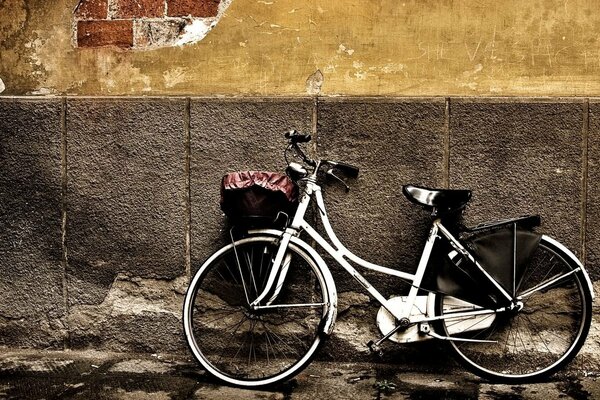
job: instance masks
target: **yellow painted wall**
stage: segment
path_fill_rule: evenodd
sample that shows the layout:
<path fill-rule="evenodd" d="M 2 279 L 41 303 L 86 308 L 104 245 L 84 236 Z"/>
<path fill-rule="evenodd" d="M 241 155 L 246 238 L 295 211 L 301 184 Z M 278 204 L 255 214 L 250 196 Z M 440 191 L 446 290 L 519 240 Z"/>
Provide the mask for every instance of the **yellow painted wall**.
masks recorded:
<path fill-rule="evenodd" d="M 482 0 L 478 1 L 458 0 L 349 0 L 327 1 L 305 0 L 234 0 L 217 26 L 201 42 L 184 47 L 142 51 L 111 49 L 75 49 L 72 44 L 72 13 L 77 0 L 0 0 L 0 76 L 6 87 L 5 94 L 56 93 L 91 95 L 182 95 L 307 95 L 307 78 L 318 69 L 323 73 L 322 95 L 398 95 L 402 96 L 441 95 L 492 96 L 600 95 L 600 15 L 597 2 L 589 0 Z"/>

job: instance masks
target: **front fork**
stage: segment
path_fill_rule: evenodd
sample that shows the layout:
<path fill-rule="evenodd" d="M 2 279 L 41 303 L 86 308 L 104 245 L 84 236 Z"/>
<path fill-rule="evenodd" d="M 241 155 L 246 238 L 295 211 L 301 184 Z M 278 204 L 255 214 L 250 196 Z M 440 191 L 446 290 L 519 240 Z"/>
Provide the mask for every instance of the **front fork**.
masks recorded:
<path fill-rule="evenodd" d="M 267 298 L 272 290 L 277 279 L 277 284 L 265 305 L 270 305 L 276 299 L 280 292 L 290 266 L 291 260 L 291 253 L 287 251 L 291 238 L 299 235 L 299 228 L 303 221 L 304 216 L 308 208 L 313 191 L 313 187 L 310 183 L 316 183 L 316 174 L 317 168 L 313 176 L 310 178 L 296 212 L 290 227 L 286 228 L 280 239 L 280 244 L 278 248 L 268 280 L 261 294 L 253 301 L 248 305 L 255 309 L 260 308 L 259 304 Z"/>
<path fill-rule="evenodd" d="M 276 299 L 280 292 L 288 272 L 291 262 L 292 254 L 287 251 L 291 238 L 295 234 L 295 230 L 288 228 L 282 235 L 278 249 L 266 284 L 262 292 L 256 299 L 249 304 L 251 308 L 256 309 L 260 308 L 260 304 L 270 295 L 270 296 L 264 305 L 271 305 L 274 300 Z M 278 282 L 273 289 L 276 280 Z"/>

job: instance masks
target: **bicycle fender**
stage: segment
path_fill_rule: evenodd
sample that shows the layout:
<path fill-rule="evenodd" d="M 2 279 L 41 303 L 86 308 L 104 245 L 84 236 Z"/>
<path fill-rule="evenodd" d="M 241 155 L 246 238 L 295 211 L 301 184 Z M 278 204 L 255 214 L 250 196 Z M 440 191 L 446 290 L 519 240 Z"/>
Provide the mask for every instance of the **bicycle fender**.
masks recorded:
<path fill-rule="evenodd" d="M 545 240 L 560 250 L 573 262 L 580 268 L 586 282 L 590 291 L 592 302 L 596 296 L 595 295 L 592 283 L 590 278 L 586 270 L 580 260 L 566 247 L 559 242 L 552 238 L 546 235 L 542 235 L 542 240 Z"/>
<path fill-rule="evenodd" d="M 327 312 L 325 322 L 322 328 L 324 334 L 329 336 L 333 331 L 337 315 L 337 292 L 334 279 L 327 265 L 323 259 L 314 248 L 304 241 L 293 235 L 289 242 L 305 251 L 314 260 L 321 271 L 325 281 L 326 289 L 328 293 L 330 301 Z M 282 237 L 283 233 L 282 231 L 274 229 L 260 229 L 258 230 L 249 230 L 248 233 L 251 236 L 259 236 L 261 235 L 275 237 Z"/>

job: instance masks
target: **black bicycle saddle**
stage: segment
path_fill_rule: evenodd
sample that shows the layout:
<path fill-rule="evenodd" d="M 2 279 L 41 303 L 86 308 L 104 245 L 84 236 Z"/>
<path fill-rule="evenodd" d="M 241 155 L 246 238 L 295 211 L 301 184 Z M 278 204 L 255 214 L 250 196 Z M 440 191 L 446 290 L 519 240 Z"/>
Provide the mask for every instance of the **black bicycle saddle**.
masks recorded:
<path fill-rule="evenodd" d="M 471 190 L 430 189 L 432 188 L 419 187 L 411 185 L 403 185 L 403 193 L 411 202 L 430 208 L 436 209 L 440 213 L 445 213 L 457 211 L 463 209 L 467 204 L 471 198 L 472 194 Z"/>

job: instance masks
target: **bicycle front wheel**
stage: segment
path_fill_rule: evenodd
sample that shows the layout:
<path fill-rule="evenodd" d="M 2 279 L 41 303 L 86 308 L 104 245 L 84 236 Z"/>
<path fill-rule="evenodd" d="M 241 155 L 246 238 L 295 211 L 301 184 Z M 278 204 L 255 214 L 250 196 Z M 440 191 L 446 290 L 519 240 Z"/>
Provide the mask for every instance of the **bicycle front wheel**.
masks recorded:
<path fill-rule="evenodd" d="M 267 237 L 250 237 L 224 247 L 207 260 L 195 275 L 186 295 L 184 307 L 184 325 L 187 341 L 195 357 L 209 373 L 222 380 L 235 385 L 253 387 L 269 385 L 288 379 L 306 366 L 322 341 L 321 327 L 329 305 L 329 298 L 324 277 L 314 260 L 300 248 L 290 243 L 283 264 L 287 271 L 283 279 L 277 278 L 276 283 L 263 303 L 267 307 L 256 310 L 249 306 L 263 291 L 267 282 L 279 244 L 278 239 Z"/>
<path fill-rule="evenodd" d="M 470 317 L 452 318 L 452 314 L 472 310 L 474 305 L 449 296 L 438 295 L 437 314 L 447 318 L 441 321 L 441 329 L 446 336 L 467 339 L 485 340 L 490 342 L 449 341 L 450 346 L 462 363 L 476 374 L 488 379 L 510 383 L 527 382 L 553 373 L 570 361 L 577 353 L 583 344 L 589 330 L 592 313 L 592 296 L 582 271 L 563 251 L 543 236 L 539 247 L 526 267 L 520 280 L 516 285 L 518 297 L 522 297 L 523 309 Z"/>

